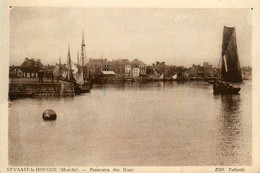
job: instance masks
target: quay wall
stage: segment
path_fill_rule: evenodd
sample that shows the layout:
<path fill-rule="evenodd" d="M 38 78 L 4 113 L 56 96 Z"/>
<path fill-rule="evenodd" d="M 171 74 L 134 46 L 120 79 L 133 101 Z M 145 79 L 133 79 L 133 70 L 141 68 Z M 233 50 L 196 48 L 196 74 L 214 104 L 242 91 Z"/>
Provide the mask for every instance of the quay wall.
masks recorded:
<path fill-rule="evenodd" d="M 9 86 L 9 97 L 13 98 L 26 97 L 47 97 L 54 96 L 58 97 L 65 96 L 75 96 L 74 84 L 72 83 L 10 83 Z"/>

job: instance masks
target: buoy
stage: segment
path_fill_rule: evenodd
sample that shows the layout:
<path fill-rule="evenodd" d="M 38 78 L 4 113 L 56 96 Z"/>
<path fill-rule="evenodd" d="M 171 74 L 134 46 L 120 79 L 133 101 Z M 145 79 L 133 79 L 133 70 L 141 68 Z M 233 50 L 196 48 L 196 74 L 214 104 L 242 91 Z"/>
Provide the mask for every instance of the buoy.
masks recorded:
<path fill-rule="evenodd" d="M 42 118 L 47 121 L 50 120 L 48 121 L 52 120 L 56 120 L 57 116 L 56 112 L 55 111 L 51 109 L 48 109 L 44 111 L 42 117 Z"/>

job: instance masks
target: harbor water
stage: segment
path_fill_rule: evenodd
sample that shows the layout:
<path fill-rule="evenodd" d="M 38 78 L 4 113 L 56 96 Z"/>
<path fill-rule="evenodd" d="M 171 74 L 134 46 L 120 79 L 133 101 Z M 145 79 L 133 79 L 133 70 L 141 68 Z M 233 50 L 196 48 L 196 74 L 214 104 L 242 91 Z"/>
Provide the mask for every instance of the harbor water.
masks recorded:
<path fill-rule="evenodd" d="M 74 97 L 56 98 L 29 98 L 14 100 L 12 105 L 9 109 L 9 155 L 9 165 L 19 166 L 116 166 L 204 166 L 227 165 L 251 165 L 252 149 L 252 89 L 251 81 L 245 81 L 239 95 L 213 95 L 212 85 L 205 82 L 191 81 L 185 83 L 169 82 L 156 82 L 143 84 L 139 83 L 111 84 L 95 86 L 90 93 L 79 95 Z M 53 109 L 57 114 L 57 121 L 43 121 L 42 114 L 46 109 Z"/>

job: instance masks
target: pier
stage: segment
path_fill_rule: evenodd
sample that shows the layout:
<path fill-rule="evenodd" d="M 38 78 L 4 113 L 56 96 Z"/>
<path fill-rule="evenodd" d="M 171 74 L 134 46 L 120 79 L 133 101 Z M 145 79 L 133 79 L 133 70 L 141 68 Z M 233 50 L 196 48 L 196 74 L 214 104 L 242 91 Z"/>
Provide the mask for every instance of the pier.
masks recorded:
<path fill-rule="evenodd" d="M 59 81 L 59 82 L 46 79 L 44 79 L 44 82 L 40 82 L 39 83 L 38 78 L 12 78 L 14 79 L 10 79 L 9 86 L 9 97 L 13 99 L 15 98 L 28 97 L 63 97 L 68 96 L 72 97 L 75 96 L 74 84 L 70 82 L 64 81 Z"/>

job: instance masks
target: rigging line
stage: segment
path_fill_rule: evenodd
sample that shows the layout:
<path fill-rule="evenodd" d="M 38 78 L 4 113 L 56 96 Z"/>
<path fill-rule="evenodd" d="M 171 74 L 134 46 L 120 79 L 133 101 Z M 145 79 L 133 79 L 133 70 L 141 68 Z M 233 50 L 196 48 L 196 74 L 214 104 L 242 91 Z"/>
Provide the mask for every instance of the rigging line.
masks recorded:
<path fill-rule="evenodd" d="M 171 4 L 172 18 L 172 29 L 173 33 L 172 31 L 173 35 L 173 50 L 174 64 L 176 68 L 176 54 L 175 45 L 175 41 L 174 26 L 174 13 L 172 4 L 172 0 L 171 0 Z M 179 132 L 181 131 L 180 126 L 180 111 L 179 100 L 178 87 L 176 84 L 176 94 L 177 108 L 178 120 L 179 128 Z"/>

